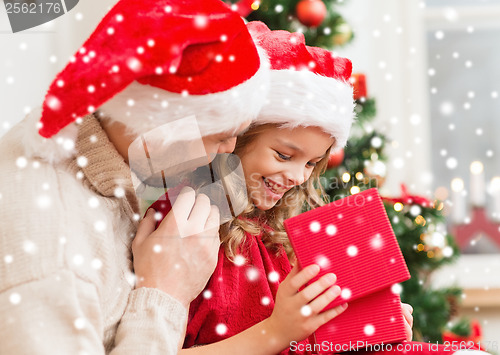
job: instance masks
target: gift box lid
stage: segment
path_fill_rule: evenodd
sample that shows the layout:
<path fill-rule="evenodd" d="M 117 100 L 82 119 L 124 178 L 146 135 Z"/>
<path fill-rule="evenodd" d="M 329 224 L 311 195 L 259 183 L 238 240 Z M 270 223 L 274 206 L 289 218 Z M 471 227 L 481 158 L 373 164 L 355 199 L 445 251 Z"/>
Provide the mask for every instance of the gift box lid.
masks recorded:
<path fill-rule="evenodd" d="M 285 220 L 284 225 L 301 268 L 315 263 L 321 267 L 320 274 L 310 282 L 315 281 L 325 274 L 331 272 L 337 275 L 337 284 L 342 288 L 342 294 L 325 309 L 331 308 L 346 302 L 352 301 L 411 278 L 409 272 L 388 218 L 381 198 L 376 188 L 372 188 Z"/>

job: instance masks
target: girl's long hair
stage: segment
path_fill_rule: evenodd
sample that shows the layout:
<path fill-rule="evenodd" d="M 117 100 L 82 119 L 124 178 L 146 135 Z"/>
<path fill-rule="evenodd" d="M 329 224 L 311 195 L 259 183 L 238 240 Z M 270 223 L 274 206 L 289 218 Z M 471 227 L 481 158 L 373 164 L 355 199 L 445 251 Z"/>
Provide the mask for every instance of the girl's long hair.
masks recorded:
<path fill-rule="evenodd" d="M 320 182 L 320 176 L 326 169 L 330 148 L 324 158 L 317 163 L 310 178 L 302 184 L 297 186 L 286 192 L 273 208 L 266 211 L 258 210 L 244 193 L 238 195 L 243 199 L 237 202 L 243 211 L 240 215 L 223 224 L 220 229 L 220 237 L 227 257 L 232 261 L 246 241 L 246 233 L 253 235 L 261 234 L 261 238 L 267 248 L 278 252 L 281 245 L 291 259 L 294 254 L 283 225 L 285 219 L 298 215 L 303 211 L 325 205 L 326 201 L 325 194 Z M 280 127 L 276 124 L 252 125 L 247 132 L 238 137 L 234 153 L 241 157 L 258 135 L 267 129 Z M 232 184 L 225 181 L 226 189 L 230 189 L 241 185 L 241 183 Z M 218 169 L 222 169 L 225 164 L 221 164 Z"/>

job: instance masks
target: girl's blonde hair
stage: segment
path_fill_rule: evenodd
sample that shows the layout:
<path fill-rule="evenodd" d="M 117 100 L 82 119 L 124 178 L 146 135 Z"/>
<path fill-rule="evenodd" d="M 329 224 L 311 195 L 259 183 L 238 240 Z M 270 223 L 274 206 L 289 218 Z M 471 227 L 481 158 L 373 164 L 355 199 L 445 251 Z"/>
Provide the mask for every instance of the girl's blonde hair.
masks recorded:
<path fill-rule="evenodd" d="M 279 245 L 283 246 L 290 259 L 294 255 L 283 224 L 284 220 L 297 215 L 303 211 L 324 205 L 326 201 L 325 194 L 320 182 L 320 176 L 326 169 L 330 148 L 329 148 L 324 158 L 319 161 L 314 168 L 311 176 L 308 180 L 286 192 L 273 208 L 263 211 L 256 208 L 246 194 L 239 194 L 244 200 L 238 202 L 243 204 L 243 213 L 222 225 L 220 229 L 220 237 L 227 257 L 232 261 L 246 238 L 245 233 L 256 235 L 262 234 L 261 238 L 267 248 L 279 250 Z M 238 137 L 234 153 L 241 157 L 257 136 L 267 129 L 279 127 L 275 124 L 254 125 L 244 134 Z M 230 189 L 235 186 L 241 186 L 241 184 L 231 184 L 226 182 L 226 189 Z M 226 164 L 220 164 L 220 168 Z"/>

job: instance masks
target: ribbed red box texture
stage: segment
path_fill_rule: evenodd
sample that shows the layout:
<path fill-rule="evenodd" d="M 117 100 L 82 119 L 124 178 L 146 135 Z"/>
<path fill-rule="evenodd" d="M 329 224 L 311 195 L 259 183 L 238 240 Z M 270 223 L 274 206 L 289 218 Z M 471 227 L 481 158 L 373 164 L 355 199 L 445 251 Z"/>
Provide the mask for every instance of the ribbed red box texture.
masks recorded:
<path fill-rule="evenodd" d="M 346 302 L 350 305 L 344 313 L 318 329 L 311 338 L 317 343 L 327 342 L 338 345 L 347 344 L 358 348 L 373 344 L 398 342 L 405 339 L 405 330 L 398 291 L 398 287 L 393 285 L 411 278 L 377 189 L 369 189 L 284 221 L 285 228 L 295 252 L 300 267 L 316 264 L 321 267 L 320 273 L 312 282 L 327 273 L 331 272 L 337 275 L 337 284 L 342 288 L 342 295 L 324 309 L 329 309 Z"/>

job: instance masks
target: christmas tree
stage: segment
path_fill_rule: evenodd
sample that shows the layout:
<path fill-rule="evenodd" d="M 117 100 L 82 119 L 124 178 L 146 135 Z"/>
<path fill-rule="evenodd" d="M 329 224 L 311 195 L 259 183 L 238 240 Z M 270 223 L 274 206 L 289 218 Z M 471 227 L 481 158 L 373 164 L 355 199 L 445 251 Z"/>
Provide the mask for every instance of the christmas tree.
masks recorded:
<path fill-rule="evenodd" d="M 433 271 L 454 260 L 460 254 L 452 236 L 446 232 L 446 221 L 442 213 L 443 205 L 441 201 L 430 201 L 422 197 L 409 195 L 404 185 L 401 198 L 384 199 L 386 210 L 410 271 L 412 278 L 401 284 L 401 301 L 411 304 L 414 309 L 414 339 L 420 341 L 442 341 L 443 331 L 456 310 L 456 306 L 462 291 L 456 288 L 435 289 L 431 287 L 429 278 Z M 351 195 L 372 187 L 382 187 L 387 171 L 384 147 L 388 138 L 374 129 L 370 123 L 375 118 L 376 112 L 375 100 L 367 95 L 365 75 L 355 73 L 351 79 L 354 89 L 357 118 L 345 150 L 332 152 L 329 161 L 329 168 L 322 178 L 323 187 L 332 201 Z M 250 21 L 257 20 L 264 22 L 273 30 L 285 30 L 304 33 L 306 44 L 330 49 L 347 44 L 354 38 L 351 28 L 338 11 L 344 0 L 323 1 L 319 0 L 265 0 L 261 1 L 249 0 L 233 1 L 233 8 Z"/>
<path fill-rule="evenodd" d="M 343 2 L 343 0 L 333 0 L 329 1 L 313 0 L 241 0 L 239 1 L 233 1 L 233 8 L 250 21 L 258 20 L 264 22 L 271 30 L 287 30 L 291 32 L 300 32 L 304 33 L 307 44 L 327 48 L 346 44 L 354 37 L 351 28 L 337 10 L 337 5 Z"/>

